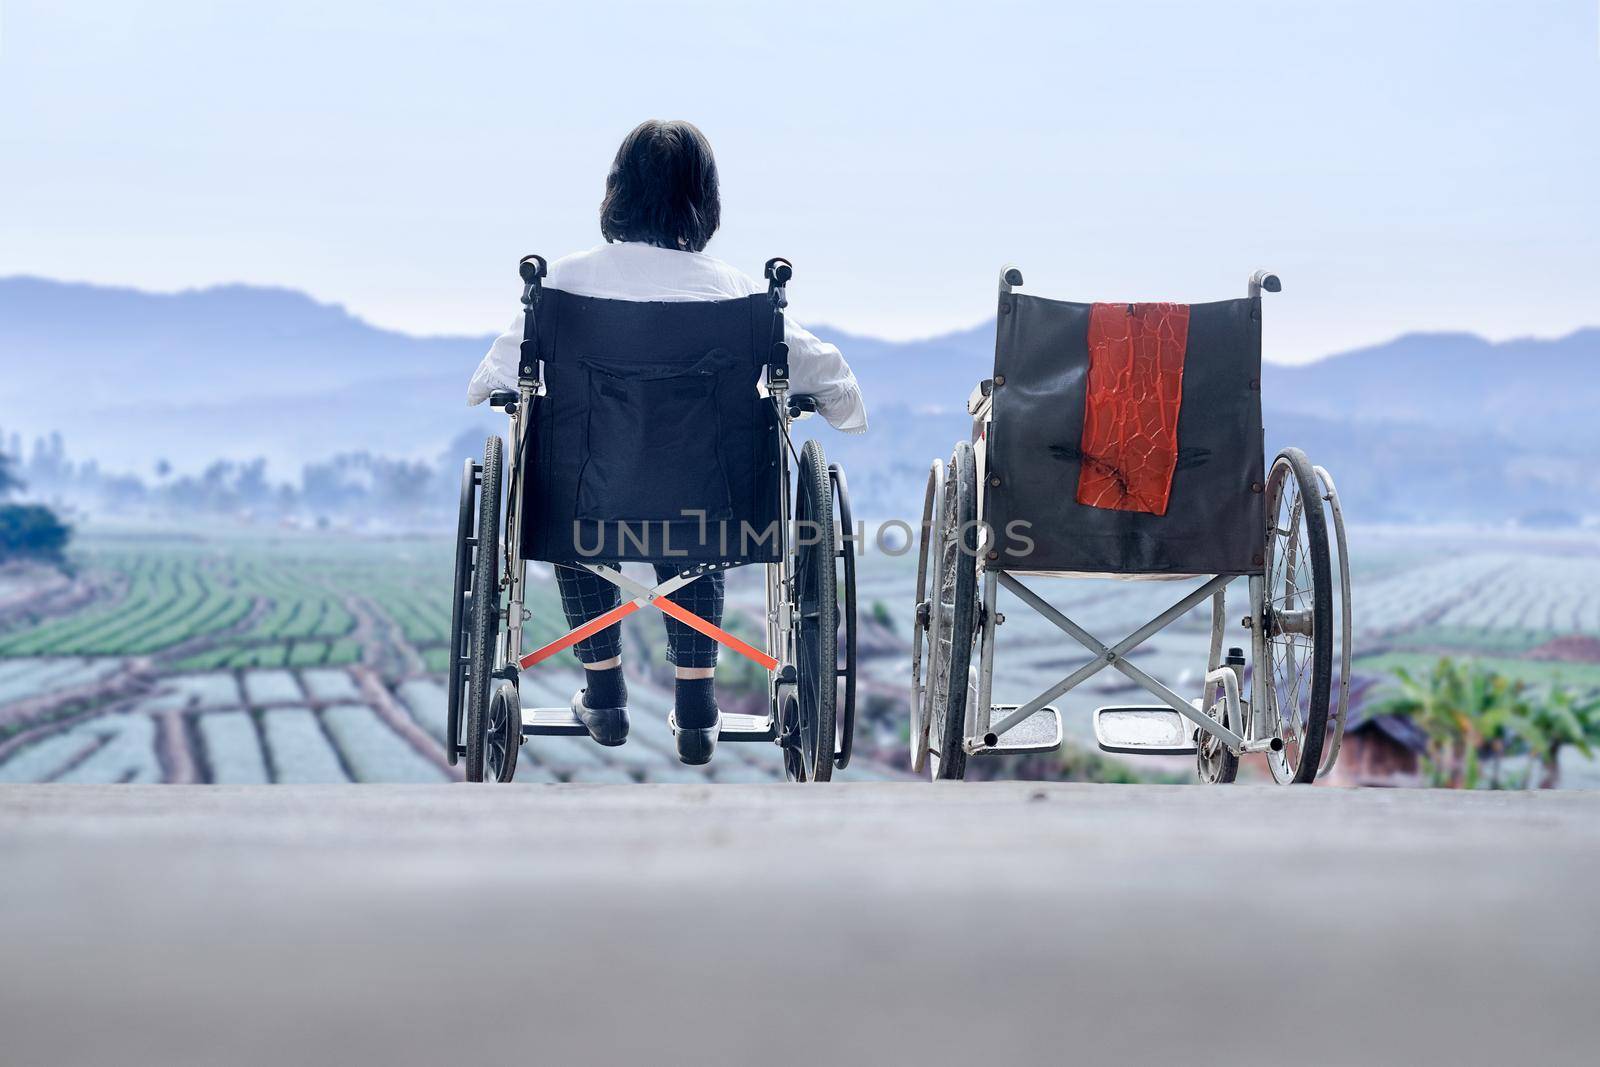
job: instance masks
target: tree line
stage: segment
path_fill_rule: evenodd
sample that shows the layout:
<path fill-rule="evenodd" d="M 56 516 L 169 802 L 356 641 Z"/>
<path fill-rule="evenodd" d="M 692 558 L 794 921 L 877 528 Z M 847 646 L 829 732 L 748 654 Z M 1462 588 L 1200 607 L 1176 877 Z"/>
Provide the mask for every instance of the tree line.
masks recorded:
<path fill-rule="evenodd" d="M 10 492 L 26 487 L 37 504 L 17 505 L 17 521 L 42 522 L 44 515 L 59 511 L 98 518 L 211 516 L 269 522 L 372 527 L 434 527 L 447 520 L 458 500 L 462 460 L 482 453 L 482 435 L 471 430 L 457 437 L 435 461 L 395 458 L 358 450 L 302 466 L 297 477 L 285 478 L 272 471 L 266 459 L 213 459 L 198 467 L 159 459 L 147 473 L 105 470 L 96 460 L 73 460 L 58 433 L 37 439 L 25 456 L 19 439 L 11 437 L 9 456 L 3 449 Z"/>

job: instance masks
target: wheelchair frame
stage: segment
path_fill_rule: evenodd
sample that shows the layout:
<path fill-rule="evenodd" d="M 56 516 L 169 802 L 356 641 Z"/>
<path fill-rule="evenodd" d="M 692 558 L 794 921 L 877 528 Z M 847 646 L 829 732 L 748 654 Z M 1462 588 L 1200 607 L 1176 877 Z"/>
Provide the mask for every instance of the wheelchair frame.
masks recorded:
<path fill-rule="evenodd" d="M 783 750 L 786 777 L 799 781 L 825 781 L 849 763 L 854 743 L 856 637 L 854 559 L 838 531 L 852 528 L 848 486 L 842 470 L 827 464 L 821 444 L 811 440 L 797 453 L 788 434 L 793 423 L 817 409 L 813 397 L 790 393 L 784 319 L 792 263 L 774 257 L 765 266 L 772 317 L 771 345 L 762 385 L 777 414 L 779 480 L 777 560 L 765 563 L 766 649 L 757 648 L 668 599 L 669 595 L 709 573 L 741 565 L 732 561 L 693 563 L 651 588 L 626 576 L 614 567 L 576 563 L 619 589 L 625 597 L 618 606 L 536 649 L 523 651 L 528 562 L 521 558 L 523 457 L 538 401 L 548 393 L 539 356 L 536 312 L 547 267 L 545 258 L 532 254 L 520 261 L 525 319 L 517 392 L 497 391 L 489 401 L 508 415 L 512 455 L 501 546 L 483 546 L 483 530 L 499 528 L 483 511 L 499 507 L 483 489 L 492 480 L 497 498 L 499 438 L 489 438 L 483 465 L 468 460 L 463 482 L 452 628 L 453 661 L 447 712 L 447 756 L 452 765 L 465 756 L 467 780 L 509 781 L 514 776 L 517 750 L 527 738 L 543 735 L 589 736 L 572 708 L 521 708 L 519 674 L 648 606 L 656 608 L 766 669 L 768 709 L 766 716 L 723 712 L 719 741 L 775 742 Z M 486 557 L 498 565 L 488 569 L 495 592 L 493 652 L 478 661 L 494 664 L 487 677 L 473 678 L 474 643 L 480 639 L 471 625 L 473 599 Z M 805 619 L 835 620 L 842 609 L 845 662 L 841 666 L 837 631 L 818 635 L 817 662 L 806 671 Z M 815 602 L 807 602 L 796 587 L 800 565 L 810 547 L 818 572 Z M 794 504 L 805 504 L 816 540 L 791 537 Z M 803 480 L 791 502 L 791 456 Z M 472 515 L 479 516 L 479 535 L 471 538 Z M 808 674 L 815 679 L 815 694 L 806 693 Z M 508 744 L 515 723 L 518 744 Z M 843 703 L 836 702 L 842 678 Z"/>
<path fill-rule="evenodd" d="M 1103 750 L 1133 754 L 1195 754 L 1201 779 L 1212 782 L 1233 781 L 1241 755 L 1261 753 L 1277 782 L 1308 782 L 1333 768 L 1347 716 L 1351 655 L 1350 579 L 1343 516 L 1333 479 L 1323 467 L 1312 467 L 1298 449 L 1283 450 L 1269 474 L 1267 547 L 1261 573 L 1215 575 L 1118 641 L 1106 643 L 1045 600 L 995 560 L 994 531 L 982 521 L 995 379 L 985 379 L 971 392 L 966 407 L 973 420 L 972 441 L 959 443 L 947 477 L 942 461 L 933 461 L 926 494 L 913 649 L 911 746 L 913 771 L 931 770 L 933 778 L 964 778 L 968 755 L 1050 751 L 1062 744 L 1060 713 L 1049 703 L 1112 667 L 1162 702 L 1157 708 L 1101 707 L 1095 713 L 1096 736 Z M 1326 719 L 1322 745 L 1306 745 L 1306 737 L 1285 738 L 1285 723 L 1298 730 L 1298 709 L 1286 720 L 1270 677 L 1271 641 L 1286 634 L 1313 638 L 1317 610 L 1276 610 L 1267 585 L 1273 574 L 1274 533 L 1289 535 L 1285 574 L 1292 593 L 1297 568 L 1293 554 L 1302 522 L 1314 543 L 1324 504 L 1334 532 L 1338 558 L 1340 658 L 1335 707 Z M 934 739 L 936 711 L 948 709 L 957 687 L 939 691 L 938 656 L 942 642 L 952 644 L 952 670 L 959 640 L 960 613 L 942 611 L 942 577 L 937 605 L 928 588 L 929 560 L 943 562 L 952 548 L 944 517 L 949 509 L 948 494 L 961 492 L 963 449 L 970 449 L 978 542 L 970 549 L 977 602 L 971 640 L 978 644 L 978 664 L 968 663 L 959 751 L 945 753 Z M 1022 705 L 992 704 L 996 629 L 1005 622 L 996 601 L 1002 587 L 1090 652 L 1091 659 Z M 1190 701 L 1128 660 L 1130 653 L 1208 599 L 1212 608 L 1210 647 L 1201 698 Z M 1241 648 L 1222 652 L 1226 628 L 1226 589 L 1238 577 L 1247 577 L 1253 671 L 1246 677 Z M 1291 509 L 1290 530 L 1278 528 L 1277 505 L 1291 478 L 1304 485 L 1309 471 L 1318 515 L 1314 524 L 1302 493 Z M 1282 289 L 1276 274 L 1258 270 L 1249 281 L 1249 297 Z M 1331 623 L 1331 576 L 1323 575 L 1312 592 Z M 1019 269 L 1009 266 L 1000 273 L 1001 298 L 1024 283 Z M 1300 744 L 1300 763 L 1291 767 L 1284 750 L 1290 739 Z M 1332 626 L 1325 626 L 1331 666 Z M 968 547 L 955 545 L 956 566 Z"/>

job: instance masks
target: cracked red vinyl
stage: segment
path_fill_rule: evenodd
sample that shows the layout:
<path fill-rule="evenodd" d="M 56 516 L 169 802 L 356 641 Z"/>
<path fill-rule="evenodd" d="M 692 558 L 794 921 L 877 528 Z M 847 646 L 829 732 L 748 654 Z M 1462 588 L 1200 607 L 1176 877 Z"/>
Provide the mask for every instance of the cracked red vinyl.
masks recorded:
<path fill-rule="evenodd" d="M 1077 501 L 1088 506 L 1165 515 L 1178 453 L 1177 432 L 1190 310 L 1187 305 L 1167 303 L 1123 304 L 1096 303 L 1092 308 L 1088 332 L 1088 374 Z"/>

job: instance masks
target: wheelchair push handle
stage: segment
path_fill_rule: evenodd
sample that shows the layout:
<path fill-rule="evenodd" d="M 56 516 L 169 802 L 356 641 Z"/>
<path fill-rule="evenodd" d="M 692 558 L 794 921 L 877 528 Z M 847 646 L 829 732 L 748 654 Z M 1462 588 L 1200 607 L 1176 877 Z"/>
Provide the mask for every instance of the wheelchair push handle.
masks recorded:
<path fill-rule="evenodd" d="M 523 319 L 523 338 L 519 347 L 518 384 L 530 383 L 540 373 L 538 324 L 536 312 L 542 300 L 542 280 L 547 274 L 548 264 L 545 258 L 537 254 L 527 254 L 519 262 L 519 274 L 523 282 L 522 301 L 524 310 Z M 506 405 L 507 414 L 515 413 L 515 404 Z"/>
<path fill-rule="evenodd" d="M 1258 270 L 1251 275 L 1248 290 L 1248 295 L 1253 298 L 1259 296 L 1262 291 L 1272 293 L 1281 292 L 1281 281 L 1276 273 L 1266 270 Z"/>
<path fill-rule="evenodd" d="M 788 382 L 788 346 L 784 339 L 785 335 L 783 312 L 787 306 L 786 284 L 792 279 L 793 269 L 791 262 L 782 257 L 774 257 L 766 261 L 764 273 L 769 283 L 767 297 L 772 313 L 771 346 L 767 361 L 767 375 L 769 383 Z"/>
<path fill-rule="evenodd" d="M 524 283 L 531 285 L 546 277 L 548 268 L 547 259 L 534 253 L 522 258 L 519 264 L 519 273 Z"/>

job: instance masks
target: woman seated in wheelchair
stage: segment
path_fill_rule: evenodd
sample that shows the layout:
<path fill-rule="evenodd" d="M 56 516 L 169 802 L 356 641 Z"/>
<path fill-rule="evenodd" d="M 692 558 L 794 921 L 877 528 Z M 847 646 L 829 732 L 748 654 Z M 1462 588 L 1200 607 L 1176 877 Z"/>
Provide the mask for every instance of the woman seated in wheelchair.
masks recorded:
<path fill-rule="evenodd" d="M 766 292 L 766 284 L 703 252 L 721 222 L 717 168 L 707 139 L 688 122 L 650 120 L 637 127 L 623 140 L 607 177 L 600 212 L 601 245 L 550 263 L 545 287 L 581 296 L 633 301 L 720 301 Z M 720 717 L 713 687 L 718 643 L 665 614 L 667 659 L 676 666 L 674 722 L 680 759 L 690 764 L 707 763 L 715 745 Z M 839 351 L 788 320 L 786 327 L 792 393 L 813 396 L 819 413 L 836 428 L 849 433 L 864 433 L 868 422 L 858 384 Z M 611 626 L 573 646 L 587 680 L 573 707 L 594 739 L 604 745 L 622 745 L 629 729 L 619 627 Z M 618 588 L 579 567 L 557 564 L 554 568 L 568 624 L 574 629 L 619 605 Z M 523 325 L 520 317 L 494 343 L 469 383 L 468 404 L 481 403 L 497 390 L 515 390 Z M 720 571 L 707 574 L 670 595 L 672 600 L 714 625 L 721 625 L 725 577 Z M 655 562 L 658 582 L 676 574 L 673 564 Z"/>

